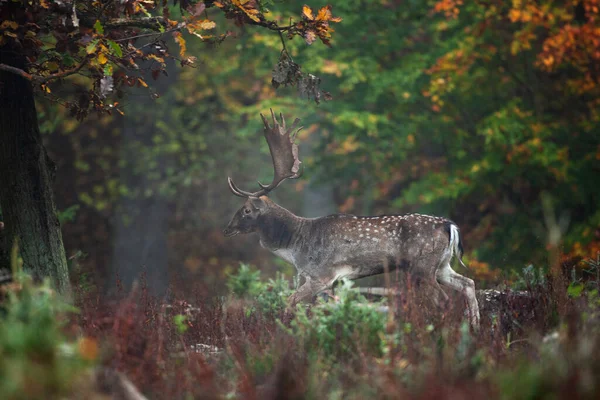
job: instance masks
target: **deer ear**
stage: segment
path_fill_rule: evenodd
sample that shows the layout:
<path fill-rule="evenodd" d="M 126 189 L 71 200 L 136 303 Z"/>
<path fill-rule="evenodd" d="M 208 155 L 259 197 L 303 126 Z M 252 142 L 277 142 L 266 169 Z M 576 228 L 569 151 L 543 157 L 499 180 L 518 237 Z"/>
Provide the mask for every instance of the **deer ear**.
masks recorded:
<path fill-rule="evenodd" d="M 267 203 L 260 197 L 249 197 L 249 201 L 251 202 L 252 206 L 259 210 L 263 210 L 267 207 Z"/>

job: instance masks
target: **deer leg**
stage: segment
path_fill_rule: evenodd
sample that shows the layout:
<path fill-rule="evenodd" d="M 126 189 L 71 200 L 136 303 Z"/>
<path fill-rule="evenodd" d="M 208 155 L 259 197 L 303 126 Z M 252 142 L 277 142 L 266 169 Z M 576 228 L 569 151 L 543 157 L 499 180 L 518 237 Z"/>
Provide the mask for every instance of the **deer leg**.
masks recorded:
<path fill-rule="evenodd" d="M 290 296 L 288 300 L 288 304 L 292 307 L 301 302 L 307 301 L 311 300 L 313 296 L 326 289 L 327 285 L 317 280 L 310 279 L 309 277 L 305 277 L 305 283 L 294 293 Z"/>
<path fill-rule="evenodd" d="M 476 298 L 474 281 L 457 273 L 451 268 L 450 264 L 444 264 L 437 272 L 436 277 L 440 284 L 451 288 L 462 293 L 467 299 L 471 326 L 476 330 L 479 326 L 479 321 L 480 317 L 478 303 Z"/>
<path fill-rule="evenodd" d="M 432 290 L 433 300 L 438 307 L 442 308 L 446 304 L 449 299 L 448 295 L 445 292 L 438 282 L 435 277 L 428 282 Z"/>

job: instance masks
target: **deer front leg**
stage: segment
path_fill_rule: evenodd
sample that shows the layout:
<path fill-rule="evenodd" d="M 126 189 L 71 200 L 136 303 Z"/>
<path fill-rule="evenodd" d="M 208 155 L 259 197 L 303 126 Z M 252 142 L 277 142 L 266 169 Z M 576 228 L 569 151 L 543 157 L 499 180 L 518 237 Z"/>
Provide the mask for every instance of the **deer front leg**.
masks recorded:
<path fill-rule="evenodd" d="M 288 298 L 288 303 L 291 308 L 294 308 L 298 303 L 308 301 L 314 297 L 315 295 L 324 290 L 327 289 L 327 285 L 323 283 L 318 280 L 312 279 L 305 275 L 305 283 L 294 293 Z"/>

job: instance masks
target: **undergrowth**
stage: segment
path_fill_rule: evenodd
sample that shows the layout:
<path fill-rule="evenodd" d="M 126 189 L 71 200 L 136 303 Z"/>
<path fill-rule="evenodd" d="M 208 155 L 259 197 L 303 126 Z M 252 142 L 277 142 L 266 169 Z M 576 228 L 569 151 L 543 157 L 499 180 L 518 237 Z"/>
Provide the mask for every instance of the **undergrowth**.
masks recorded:
<path fill-rule="evenodd" d="M 374 301 L 358 293 L 350 282 L 342 282 L 335 290 L 336 301 L 320 299 L 310 306 L 300 304 L 294 311 L 286 307 L 286 300 L 293 290 L 282 276 L 267 280 L 247 265 L 228 277 L 229 296 L 225 298 L 205 298 L 198 296 L 164 302 L 150 297 L 141 283 L 131 292 L 107 303 L 83 294 L 76 296 L 77 311 L 61 302 L 45 284 L 37 285 L 26 279 L 11 289 L 1 303 L 0 340 L 0 398 L 81 398 L 81 393 L 96 393 L 93 382 L 83 386 L 78 376 L 102 367 L 122 372 L 150 399 L 271 399 L 458 398 L 532 399 L 537 398 L 597 398 L 600 393 L 599 263 L 594 259 L 586 269 L 573 274 L 566 291 L 569 300 L 561 314 L 542 272 L 532 268 L 522 274 L 517 290 L 487 291 L 479 294 L 483 323 L 478 331 L 473 331 L 466 321 L 463 299 L 455 295 L 443 309 L 432 307 L 429 294 L 407 282 L 400 295 Z"/>

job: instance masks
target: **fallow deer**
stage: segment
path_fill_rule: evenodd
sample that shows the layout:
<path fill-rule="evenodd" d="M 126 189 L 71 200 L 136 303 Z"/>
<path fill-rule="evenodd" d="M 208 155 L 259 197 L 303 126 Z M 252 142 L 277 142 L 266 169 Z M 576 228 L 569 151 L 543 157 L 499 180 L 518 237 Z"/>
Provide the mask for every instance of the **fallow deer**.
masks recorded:
<path fill-rule="evenodd" d="M 418 214 L 371 216 L 359 216 L 340 214 L 316 218 L 305 218 L 297 216 L 268 198 L 267 194 L 277 187 L 285 180 L 300 178 L 302 170 L 295 139 L 301 128 L 297 128 L 298 118 L 288 129 L 282 114 L 279 123 L 271 109 L 272 126 L 261 113 L 264 126 L 264 134 L 271 153 L 274 169 L 274 178 L 271 184 L 265 186 L 259 182 L 260 190 L 253 192 L 247 192 L 240 189 L 228 178 L 229 187 L 233 194 L 246 199 L 245 203 L 236 213 L 223 233 L 227 237 L 239 234 L 258 233 L 261 246 L 294 265 L 298 274 L 306 280 L 289 299 L 290 306 L 311 299 L 320 292 L 329 291 L 337 280 L 343 278 L 356 279 L 379 274 L 399 268 L 423 279 L 433 291 L 432 295 L 447 298 L 440 284 L 460 292 L 467 298 L 471 325 L 476 328 L 479 323 L 479 311 L 473 280 L 456 273 L 449 264 L 455 256 L 463 266 L 461 237 L 457 225 L 449 219 Z"/>

